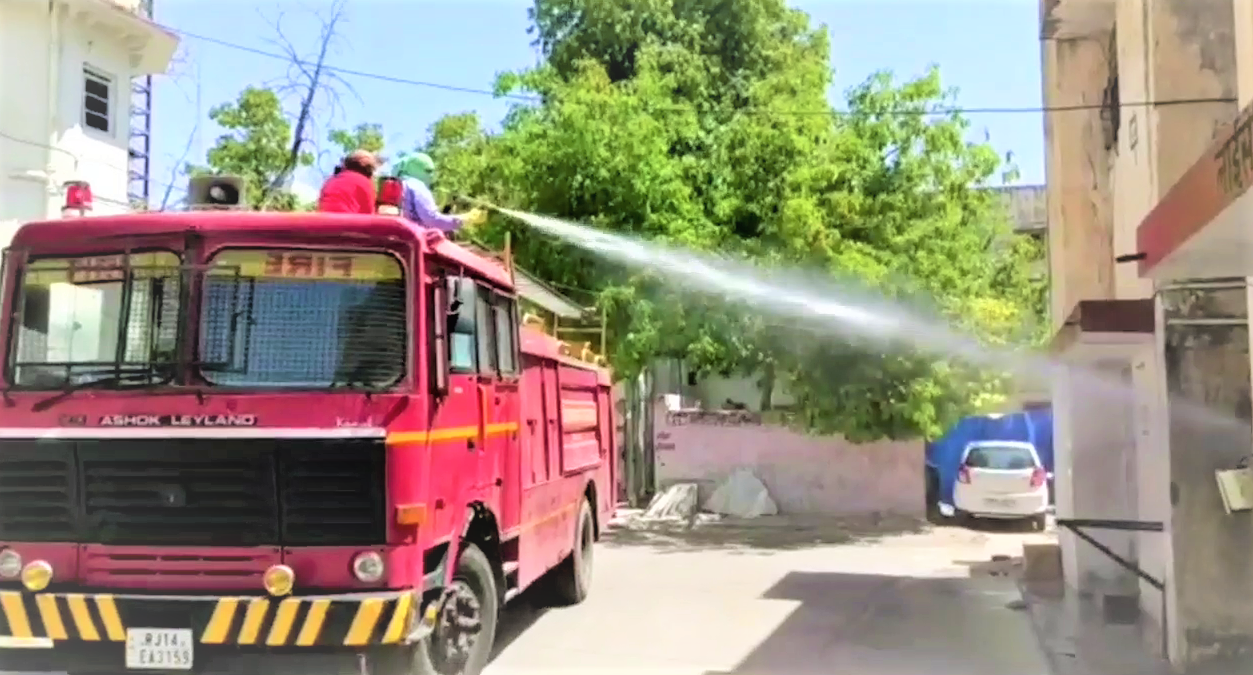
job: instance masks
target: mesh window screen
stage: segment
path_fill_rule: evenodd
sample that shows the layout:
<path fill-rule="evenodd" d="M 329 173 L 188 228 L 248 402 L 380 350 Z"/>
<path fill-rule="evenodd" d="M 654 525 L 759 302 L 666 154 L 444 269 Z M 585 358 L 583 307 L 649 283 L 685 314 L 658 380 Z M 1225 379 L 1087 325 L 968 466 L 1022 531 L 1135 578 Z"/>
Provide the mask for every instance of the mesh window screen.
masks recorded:
<path fill-rule="evenodd" d="M 169 252 L 131 254 L 128 289 L 125 257 L 121 255 L 80 258 L 42 259 L 31 262 L 24 271 L 19 299 L 23 321 L 16 327 L 15 380 L 21 386 L 59 386 L 68 382 L 79 383 L 107 375 L 115 366 L 131 370 L 159 364 L 171 364 L 176 354 L 181 281 L 183 276 L 178 257 Z M 168 378 L 171 371 L 164 369 L 153 373 L 153 382 Z"/>
<path fill-rule="evenodd" d="M 313 264 L 292 269 L 274 259 L 284 253 L 235 251 L 205 278 L 201 320 L 200 359 L 205 379 L 222 386 L 345 387 L 383 388 L 394 383 L 404 375 L 406 343 L 406 293 L 399 265 L 388 256 L 375 254 L 342 256 L 357 261 L 354 266 L 340 260 L 338 266 Z M 252 262 L 247 255 L 267 256 L 262 262 Z"/>

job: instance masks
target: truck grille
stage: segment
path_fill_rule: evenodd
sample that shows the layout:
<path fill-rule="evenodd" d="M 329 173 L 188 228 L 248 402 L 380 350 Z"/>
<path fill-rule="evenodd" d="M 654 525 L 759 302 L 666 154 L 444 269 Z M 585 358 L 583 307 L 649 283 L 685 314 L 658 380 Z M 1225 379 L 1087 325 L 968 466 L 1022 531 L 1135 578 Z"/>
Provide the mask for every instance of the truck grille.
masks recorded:
<path fill-rule="evenodd" d="M 77 517 L 73 472 L 74 457 L 71 448 L 62 443 L 33 441 L 8 441 L 1 446 L 0 459 L 0 540 L 36 542 L 70 541 L 75 538 Z"/>
<path fill-rule="evenodd" d="M 251 546 L 272 545 L 371 545 L 385 542 L 385 460 L 382 440 L 356 439 L 313 440 L 121 439 L 84 441 L 0 441 L 0 541 L 69 541 L 117 545 Z"/>
<path fill-rule="evenodd" d="M 169 439 L 165 440 L 101 441 L 79 443 L 78 448 L 84 491 L 84 505 L 88 528 L 96 531 L 98 543 L 139 545 L 144 544 L 220 545 L 253 546 L 278 542 L 278 532 L 273 441 L 223 442 Z"/>
<path fill-rule="evenodd" d="M 301 443 L 301 447 L 285 448 L 281 456 L 282 466 L 280 488 L 282 503 L 283 541 L 289 545 L 367 545 L 383 541 L 386 535 L 384 521 L 379 517 L 385 510 L 384 487 L 384 456 L 382 452 L 371 452 L 370 441 L 325 441 Z"/>

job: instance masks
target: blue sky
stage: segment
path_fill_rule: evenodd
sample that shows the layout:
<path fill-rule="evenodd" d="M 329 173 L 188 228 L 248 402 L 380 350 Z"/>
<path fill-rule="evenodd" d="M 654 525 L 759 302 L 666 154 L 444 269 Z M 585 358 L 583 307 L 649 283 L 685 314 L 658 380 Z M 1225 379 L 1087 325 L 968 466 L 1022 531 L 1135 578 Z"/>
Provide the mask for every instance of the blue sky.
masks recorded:
<path fill-rule="evenodd" d="M 936 63 L 947 85 L 959 87 L 959 106 L 970 108 L 1035 108 L 1041 104 L 1037 2 L 1033 0 L 808 0 L 792 3 L 830 29 L 835 83 L 831 95 L 838 107 L 842 92 L 876 70 L 887 69 L 902 77 L 918 74 Z M 232 99 L 247 85 L 262 85 L 283 78 L 287 66 L 281 61 L 192 36 L 201 36 L 261 51 L 278 52 L 273 24 L 279 19 L 288 39 L 305 52 L 316 47 L 319 23 L 314 14 L 329 7 L 329 0 L 244 3 L 201 0 L 156 0 L 156 20 L 184 35 L 181 59 L 173 73 L 157 84 L 154 106 L 153 194 L 158 202 L 190 140 L 190 160 L 199 161 L 219 132 L 206 120 L 209 107 Z M 470 89 L 490 90 L 495 73 L 533 65 L 538 58 L 527 33 L 526 0 L 352 0 L 329 62 L 338 68 Z M 382 123 L 390 147 L 407 149 L 422 141 L 430 124 L 444 114 L 476 110 L 489 123 L 499 122 L 509 105 L 488 95 L 343 75 L 356 91 L 343 95 L 340 108 L 323 126 L 346 127 L 362 122 Z M 977 141 L 987 133 L 999 151 L 1012 152 L 1026 184 L 1044 182 L 1042 116 L 1038 113 L 991 112 L 971 115 Z"/>

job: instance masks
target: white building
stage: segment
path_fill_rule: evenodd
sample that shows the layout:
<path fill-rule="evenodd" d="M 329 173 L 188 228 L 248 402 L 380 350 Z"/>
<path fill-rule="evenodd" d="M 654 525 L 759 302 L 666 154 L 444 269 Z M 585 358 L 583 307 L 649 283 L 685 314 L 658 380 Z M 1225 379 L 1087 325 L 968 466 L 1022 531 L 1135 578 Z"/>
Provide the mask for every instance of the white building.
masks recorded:
<path fill-rule="evenodd" d="M 75 180 L 89 181 L 95 198 L 95 214 L 114 213 L 128 209 L 128 149 L 132 79 L 166 72 L 178 44 L 177 36 L 142 16 L 139 0 L 0 0 L 0 245 L 7 244 L 18 225 L 31 220 L 60 215 L 64 182 Z"/>

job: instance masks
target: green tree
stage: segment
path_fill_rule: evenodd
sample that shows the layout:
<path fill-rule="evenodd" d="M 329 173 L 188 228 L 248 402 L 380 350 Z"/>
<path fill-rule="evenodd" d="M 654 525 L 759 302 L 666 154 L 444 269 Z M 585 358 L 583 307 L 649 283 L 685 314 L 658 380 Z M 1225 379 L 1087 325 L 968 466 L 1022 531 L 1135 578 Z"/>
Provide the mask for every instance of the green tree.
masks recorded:
<path fill-rule="evenodd" d="M 935 69 L 903 83 L 880 73 L 846 94 L 847 114 L 836 114 L 826 99 L 830 81 L 828 35 L 779 0 L 535 0 L 533 33 L 548 59 L 537 68 L 501 75 L 496 87 L 501 94 L 532 94 L 538 103 L 516 105 L 495 135 L 484 131 L 473 116 L 449 116 L 434 124 L 427 150 L 441 162 L 441 189 L 684 247 L 744 258 L 760 265 L 799 266 L 834 280 L 852 280 L 881 294 L 928 307 L 992 342 L 1020 341 L 1034 321 L 1040 284 L 1021 269 L 1029 248 L 1012 240 L 1004 211 L 987 188 L 1003 167 L 992 148 L 967 142 L 968 124 L 960 115 L 932 112 L 954 102 Z M 681 357 L 702 373 L 757 373 L 765 383 L 763 405 L 778 380 L 797 398 L 796 421 L 814 431 L 842 433 L 855 440 L 933 435 L 1005 385 L 1001 375 L 929 355 L 838 339 L 772 318 L 761 309 L 683 292 L 644 271 L 617 268 L 502 219 L 494 219 L 474 235 L 498 246 L 511 229 L 517 262 L 562 286 L 594 291 L 609 318 L 611 361 L 619 375 L 631 376 L 660 356 Z"/>
<path fill-rule="evenodd" d="M 294 145 L 292 125 L 285 114 L 278 93 L 268 88 L 248 87 L 241 92 L 235 101 L 219 105 L 210 110 L 209 118 L 225 131 L 206 154 L 205 166 L 188 166 L 187 173 L 191 175 L 211 173 L 239 176 L 246 181 L 248 204 L 255 208 L 285 211 L 295 210 L 298 204 L 287 183 L 295 169 L 311 166 L 314 158 L 310 152 L 297 152 L 296 167 L 291 166 L 291 156 Z"/>
<path fill-rule="evenodd" d="M 338 152 L 339 158 L 355 150 L 362 149 L 377 154 L 381 154 L 385 146 L 385 139 L 381 125 L 373 123 L 361 123 L 350 129 L 339 129 L 331 130 L 328 134 L 328 140 Z"/>

